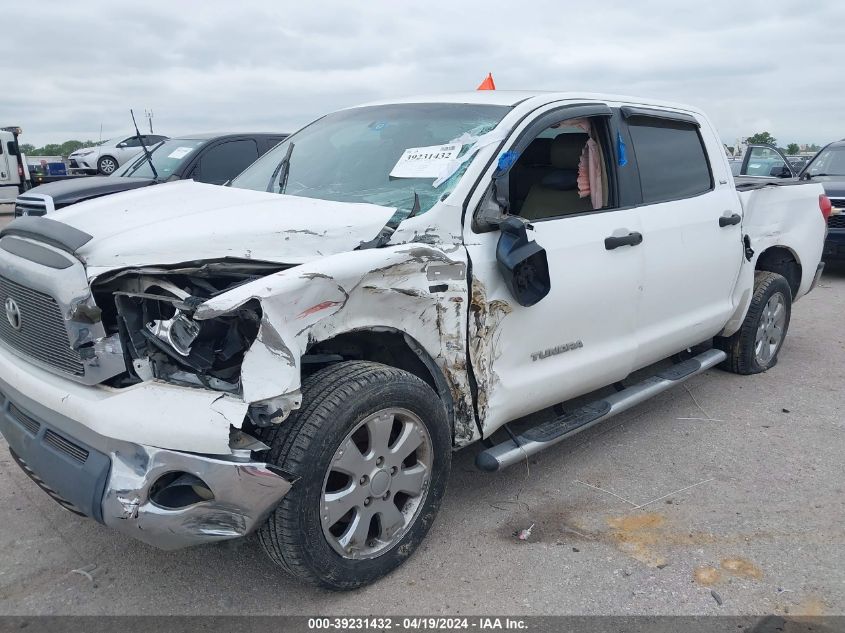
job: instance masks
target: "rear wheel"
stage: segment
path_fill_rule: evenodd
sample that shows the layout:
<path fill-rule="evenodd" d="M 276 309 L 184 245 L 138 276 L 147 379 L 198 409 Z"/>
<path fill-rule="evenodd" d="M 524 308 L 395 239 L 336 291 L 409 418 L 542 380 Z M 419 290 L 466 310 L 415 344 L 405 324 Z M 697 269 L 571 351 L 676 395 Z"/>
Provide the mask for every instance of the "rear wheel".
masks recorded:
<path fill-rule="evenodd" d="M 723 362 L 722 367 L 737 374 L 751 374 L 763 372 L 775 365 L 789 326 L 791 311 L 792 295 L 789 283 L 782 275 L 766 271 L 756 271 L 755 276 L 755 291 L 747 314 L 740 329 L 732 337 L 716 338 L 716 346 L 728 353 L 728 358 Z"/>
<path fill-rule="evenodd" d="M 118 167 L 118 163 L 116 159 L 110 156 L 103 156 L 98 159 L 97 168 L 98 172 L 104 175 L 109 175 L 113 173 Z"/>
<path fill-rule="evenodd" d="M 299 479 L 259 533 L 260 541 L 271 559 L 293 575 L 314 584 L 337 590 L 352 589 L 372 582 L 396 568 L 412 554 L 430 528 L 444 494 L 450 468 L 451 434 L 444 407 L 435 393 L 424 381 L 404 371 L 372 362 L 352 361 L 327 367 L 306 379 L 303 385 L 303 408 L 277 427 L 267 430 L 261 438 L 271 445 L 270 461 Z"/>

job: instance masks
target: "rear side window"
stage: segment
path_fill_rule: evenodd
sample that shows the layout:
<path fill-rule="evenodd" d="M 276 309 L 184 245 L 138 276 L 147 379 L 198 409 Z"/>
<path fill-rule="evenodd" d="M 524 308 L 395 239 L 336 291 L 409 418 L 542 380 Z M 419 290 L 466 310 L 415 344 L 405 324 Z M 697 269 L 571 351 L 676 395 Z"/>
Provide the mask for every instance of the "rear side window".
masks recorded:
<path fill-rule="evenodd" d="M 644 203 L 652 203 L 695 196 L 711 190 L 713 186 L 712 176 L 704 147 L 697 127 L 689 123 L 645 117 L 636 117 L 628 121 L 631 136 L 638 166 Z"/>
<path fill-rule="evenodd" d="M 201 158 L 194 177 L 196 181 L 212 184 L 222 184 L 238 175 L 258 158 L 258 152 L 256 142 L 250 139 L 225 142 L 209 149 Z"/>

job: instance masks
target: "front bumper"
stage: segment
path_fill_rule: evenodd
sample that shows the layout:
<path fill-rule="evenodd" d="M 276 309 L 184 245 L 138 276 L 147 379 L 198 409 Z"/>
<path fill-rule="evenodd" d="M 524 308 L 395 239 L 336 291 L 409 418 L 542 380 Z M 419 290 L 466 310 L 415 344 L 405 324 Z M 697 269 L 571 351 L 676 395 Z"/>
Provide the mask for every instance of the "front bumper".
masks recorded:
<path fill-rule="evenodd" d="M 69 157 L 69 164 L 71 168 L 78 169 L 84 169 L 89 170 L 98 168 L 96 166 L 98 156 L 95 154 L 84 156 L 73 156 Z"/>
<path fill-rule="evenodd" d="M 130 536 L 165 550 L 245 536 L 259 526 L 291 488 L 290 478 L 266 463 L 238 460 L 232 455 L 213 455 L 161 448 L 106 432 L 110 425 L 125 431 L 135 425 L 138 437 L 151 437 L 142 427 L 149 429 L 157 394 L 146 392 L 147 405 L 120 406 L 125 394 L 79 385 L 67 379 L 58 378 L 8 355 L 5 349 L 0 350 L 0 428 L 18 465 L 38 484 L 65 508 L 92 518 Z M 154 486 L 172 478 L 172 473 L 183 473 L 198 478 L 213 495 L 211 499 L 164 505 L 155 501 Z M 194 419 L 179 419 L 175 412 L 171 419 L 155 421 L 172 427 L 175 438 L 188 439 L 183 427 L 192 428 L 198 446 L 202 443 L 202 435 L 212 430 L 197 425 L 197 415 L 210 414 L 213 401 L 207 402 L 208 411 L 194 412 Z M 87 421 L 99 411 L 101 424 L 94 428 Z M 204 394 L 205 390 L 187 388 L 183 394 L 190 400 L 190 392 Z M 167 390 L 164 385 L 151 384 L 147 388 Z M 84 402 L 82 392 L 87 392 L 91 399 Z"/>

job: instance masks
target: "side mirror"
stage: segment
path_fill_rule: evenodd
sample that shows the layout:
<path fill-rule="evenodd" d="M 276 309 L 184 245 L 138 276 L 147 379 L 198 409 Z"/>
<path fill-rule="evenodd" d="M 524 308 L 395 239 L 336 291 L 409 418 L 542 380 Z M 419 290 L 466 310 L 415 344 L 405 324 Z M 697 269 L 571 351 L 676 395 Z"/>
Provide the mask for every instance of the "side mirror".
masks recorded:
<path fill-rule="evenodd" d="M 117 148 L 125 148 L 126 146 L 126 142 L 121 142 L 116 145 Z"/>
<path fill-rule="evenodd" d="M 550 292 L 550 278 L 546 251 L 534 241 L 528 239 L 526 225 L 523 221 L 516 217 L 510 216 L 499 224 L 500 236 L 497 246 L 497 255 L 498 267 L 511 294 L 519 304 L 526 307 L 534 305 L 544 298 Z"/>
<path fill-rule="evenodd" d="M 773 167 L 770 172 L 770 176 L 781 178 L 791 178 L 793 174 L 788 166 L 784 165 L 778 167 Z"/>

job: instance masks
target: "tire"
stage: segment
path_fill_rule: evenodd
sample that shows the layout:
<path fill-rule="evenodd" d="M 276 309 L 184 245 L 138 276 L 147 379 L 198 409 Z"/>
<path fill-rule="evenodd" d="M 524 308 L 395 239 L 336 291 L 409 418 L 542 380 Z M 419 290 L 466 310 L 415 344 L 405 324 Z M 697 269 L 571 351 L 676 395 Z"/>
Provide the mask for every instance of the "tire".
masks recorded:
<path fill-rule="evenodd" d="M 302 387 L 304 406 L 281 425 L 263 430 L 260 438 L 271 447 L 268 461 L 296 478 L 294 485 L 257 534 L 265 551 L 274 562 L 296 578 L 332 590 L 348 590 L 369 584 L 398 567 L 415 551 L 433 522 L 446 489 L 451 459 L 451 432 L 445 409 L 437 394 L 426 383 L 410 373 L 374 362 L 348 361 L 327 367 L 306 378 Z M 418 442 L 419 446 L 405 460 L 397 455 Z M 402 491 L 415 489 L 417 483 L 422 487 L 418 495 Z M 340 514 L 351 503 L 350 511 Z"/>
<path fill-rule="evenodd" d="M 715 346 L 728 354 L 728 358 L 721 364 L 722 368 L 737 374 L 748 375 L 763 372 L 777 365 L 778 355 L 786 336 L 791 316 L 792 295 L 789 283 L 781 274 L 765 271 L 756 271 L 754 293 L 748 311 L 740 329 L 730 337 L 716 337 Z"/>
<path fill-rule="evenodd" d="M 97 173 L 104 175 L 110 175 L 117 169 L 119 165 L 117 160 L 110 156 L 101 156 L 97 162 Z"/>

